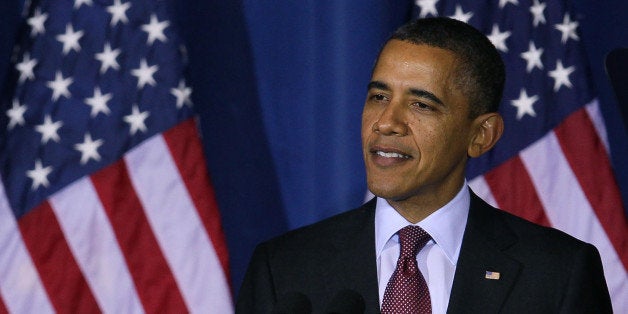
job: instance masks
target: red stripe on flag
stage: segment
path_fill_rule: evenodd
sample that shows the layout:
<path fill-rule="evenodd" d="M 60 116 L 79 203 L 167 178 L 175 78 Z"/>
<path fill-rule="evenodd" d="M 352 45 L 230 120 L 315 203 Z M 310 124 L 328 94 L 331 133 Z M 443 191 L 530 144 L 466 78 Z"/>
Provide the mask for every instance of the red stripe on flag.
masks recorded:
<path fill-rule="evenodd" d="M 22 217 L 18 222 L 25 244 L 37 269 L 52 304 L 57 312 L 70 313 L 100 313 L 101 311 L 69 247 L 56 217 L 48 202 L 44 202 Z"/>
<path fill-rule="evenodd" d="M 163 135 L 192 200 L 207 231 L 219 259 L 225 275 L 230 283 L 230 276 L 228 264 L 228 253 L 220 216 L 213 188 L 209 175 L 208 169 L 206 168 L 204 155 L 194 119 L 189 119 L 163 133 Z"/>
<path fill-rule="evenodd" d="M 0 314 L 7 314 L 9 313 L 7 307 L 6 309 L 6 304 L 5 306 L 4 302 L 0 296 Z"/>
<path fill-rule="evenodd" d="M 611 164 L 603 143 L 597 134 L 593 124 L 584 108 L 573 113 L 560 125 L 554 130 L 565 156 L 587 198 L 626 269 L 628 269 L 628 222 L 624 214 L 621 197 L 617 183 L 613 173 Z"/>
<path fill-rule="evenodd" d="M 151 313 L 161 312 L 168 313 L 183 313 L 188 311 L 175 279 L 166 261 L 150 226 L 139 199 L 135 193 L 123 160 L 121 160 L 93 174 L 91 179 L 110 221 L 134 282 L 137 291 L 146 312 Z"/>
<path fill-rule="evenodd" d="M 545 214 L 544 208 L 538 196 L 532 181 L 526 169 L 519 156 L 515 156 L 501 165 L 484 174 L 485 179 L 491 190 L 494 197 L 500 208 L 525 219 L 538 224 L 546 226 L 550 226 L 550 222 Z"/>

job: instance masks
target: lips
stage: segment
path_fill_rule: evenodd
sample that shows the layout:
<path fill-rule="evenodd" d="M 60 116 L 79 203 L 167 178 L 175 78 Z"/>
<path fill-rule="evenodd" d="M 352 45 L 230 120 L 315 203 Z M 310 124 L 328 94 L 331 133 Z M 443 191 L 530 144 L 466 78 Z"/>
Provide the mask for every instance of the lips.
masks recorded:
<path fill-rule="evenodd" d="M 382 157 L 389 158 L 401 158 L 406 159 L 411 158 L 411 156 L 394 152 L 389 152 L 381 151 L 377 150 L 379 151 L 375 151 L 375 154 Z"/>
<path fill-rule="evenodd" d="M 402 150 L 395 148 L 374 146 L 369 150 L 371 154 L 371 158 L 374 163 L 382 167 L 391 166 L 397 165 L 405 162 L 413 158 L 412 155 L 407 153 Z"/>

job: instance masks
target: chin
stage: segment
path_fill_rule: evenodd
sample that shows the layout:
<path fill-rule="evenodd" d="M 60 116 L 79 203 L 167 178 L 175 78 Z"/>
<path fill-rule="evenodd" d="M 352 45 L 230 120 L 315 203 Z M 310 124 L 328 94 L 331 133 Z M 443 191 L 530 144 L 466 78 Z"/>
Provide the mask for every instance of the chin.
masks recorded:
<path fill-rule="evenodd" d="M 389 200 L 401 200 L 405 198 L 399 192 L 399 187 L 384 183 L 379 183 L 369 182 L 368 187 L 369 191 L 378 197 Z"/>

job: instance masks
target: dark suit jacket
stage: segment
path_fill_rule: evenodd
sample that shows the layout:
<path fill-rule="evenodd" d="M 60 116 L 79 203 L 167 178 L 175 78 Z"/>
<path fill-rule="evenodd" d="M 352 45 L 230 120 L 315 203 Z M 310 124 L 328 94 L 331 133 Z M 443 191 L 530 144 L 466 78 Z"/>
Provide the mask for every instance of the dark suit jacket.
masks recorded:
<path fill-rule="evenodd" d="M 539 226 L 492 207 L 472 193 L 471 204 L 448 307 L 449 313 L 611 313 L 611 305 L 599 255 L 595 247 L 554 229 Z M 374 214 L 376 201 L 372 200 L 361 207 L 294 231 L 259 245 L 255 250 L 243 283 L 236 306 L 236 313 L 269 313 L 283 295 L 293 292 L 303 293 L 311 300 L 314 313 L 322 313 L 330 300 L 341 290 L 350 289 L 362 295 L 366 304 L 366 313 L 379 313 L 374 231 Z M 499 272 L 501 277 L 497 280 L 485 279 L 486 271 Z"/>

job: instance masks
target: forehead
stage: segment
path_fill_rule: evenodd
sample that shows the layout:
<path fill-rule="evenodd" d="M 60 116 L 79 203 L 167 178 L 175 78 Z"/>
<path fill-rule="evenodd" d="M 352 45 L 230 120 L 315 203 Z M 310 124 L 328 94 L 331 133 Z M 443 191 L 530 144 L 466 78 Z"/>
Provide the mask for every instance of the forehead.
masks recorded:
<path fill-rule="evenodd" d="M 378 82 L 390 89 L 400 91 L 407 94 L 415 90 L 421 90 L 426 91 L 436 96 L 447 106 L 464 107 L 468 104 L 463 89 L 458 86 L 457 76 L 461 72 L 456 70 L 459 62 L 456 54 L 449 50 L 422 44 L 418 44 L 397 40 L 391 40 L 384 47 L 379 57 L 372 76 L 372 82 Z"/>
<path fill-rule="evenodd" d="M 454 75 L 454 71 L 458 64 L 456 56 L 452 51 L 423 44 L 417 44 L 393 39 L 386 44 L 379 55 L 374 71 L 374 76 L 378 72 L 391 71 L 398 75 L 418 75 L 422 74 L 429 75 L 440 78 L 448 78 Z"/>

